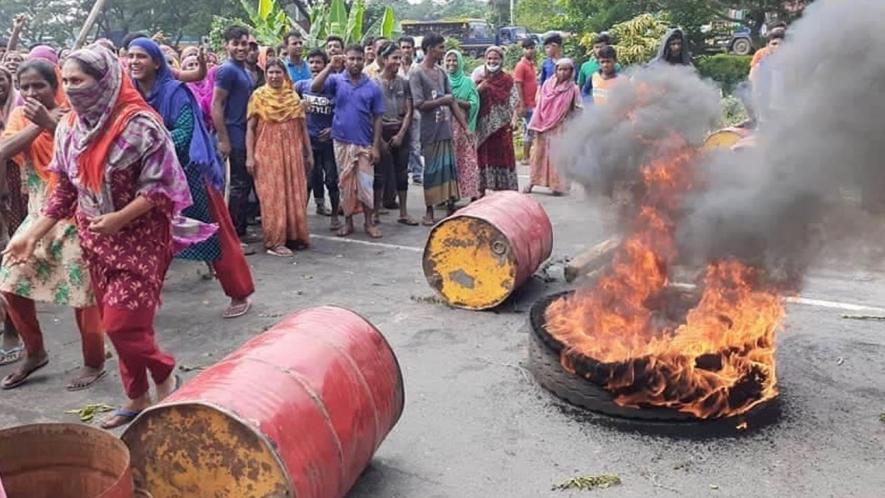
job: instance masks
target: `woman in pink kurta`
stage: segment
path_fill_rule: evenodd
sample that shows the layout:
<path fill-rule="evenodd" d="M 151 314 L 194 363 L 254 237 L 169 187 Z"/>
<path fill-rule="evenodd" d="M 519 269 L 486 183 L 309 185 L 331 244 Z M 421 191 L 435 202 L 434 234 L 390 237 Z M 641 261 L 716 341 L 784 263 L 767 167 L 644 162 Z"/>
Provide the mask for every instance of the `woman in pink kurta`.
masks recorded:
<path fill-rule="evenodd" d="M 58 174 L 58 184 L 44 206 L 43 215 L 34 222 L 30 230 L 14 237 L 3 254 L 14 263 L 27 260 L 32 255 L 35 243 L 59 220 L 73 217 L 101 311 L 103 327 L 118 353 L 121 375 L 128 402 L 103 422 L 102 427 L 111 428 L 126 424 L 151 404 L 148 373 L 154 380 L 158 400 L 168 396 L 177 386 L 172 356 L 160 350 L 155 341 L 153 323 L 160 300 L 160 290 L 175 248 L 206 239 L 214 232 L 214 227 L 186 220 L 177 214 L 192 202 L 185 175 L 177 160 L 173 144 L 160 119 L 141 97 L 124 75 L 114 55 L 103 47 L 93 46 L 70 54 L 63 67 L 65 90 L 73 112 L 59 124 L 55 137 L 55 154 L 49 169 Z"/>

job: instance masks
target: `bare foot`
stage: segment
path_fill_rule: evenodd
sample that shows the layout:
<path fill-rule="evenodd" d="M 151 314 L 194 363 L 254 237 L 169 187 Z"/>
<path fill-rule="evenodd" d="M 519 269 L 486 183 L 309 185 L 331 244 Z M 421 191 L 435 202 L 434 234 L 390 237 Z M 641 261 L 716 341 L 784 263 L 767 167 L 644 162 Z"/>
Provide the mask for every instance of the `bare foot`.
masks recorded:
<path fill-rule="evenodd" d="M 368 225 L 364 228 L 366 232 L 371 238 L 376 239 L 382 238 L 382 234 L 380 229 L 377 226 L 373 225 Z"/>
<path fill-rule="evenodd" d="M 354 226 L 352 221 L 346 221 L 344 225 L 338 231 L 336 235 L 340 237 L 344 237 L 349 235 L 354 232 Z"/>
<path fill-rule="evenodd" d="M 177 390 L 181 384 L 181 378 L 173 372 L 163 382 L 156 385 L 157 399 L 159 403 Z"/>

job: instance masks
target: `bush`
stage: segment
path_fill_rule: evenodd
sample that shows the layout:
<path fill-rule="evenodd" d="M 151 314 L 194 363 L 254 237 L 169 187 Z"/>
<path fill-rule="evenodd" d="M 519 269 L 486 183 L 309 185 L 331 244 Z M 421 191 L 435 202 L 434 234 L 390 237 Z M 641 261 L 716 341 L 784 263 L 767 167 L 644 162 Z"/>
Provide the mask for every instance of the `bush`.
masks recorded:
<path fill-rule="evenodd" d="M 719 83 L 725 93 L 731 93 L 737 85 L 747 79 L 749 72 L 749 68 L 752 56 L 741 56 L 726 54 L 717 54 L 712 56 L 700 56 L 696 62 L 697 67 L 701 75 L 711 79 Z"/>

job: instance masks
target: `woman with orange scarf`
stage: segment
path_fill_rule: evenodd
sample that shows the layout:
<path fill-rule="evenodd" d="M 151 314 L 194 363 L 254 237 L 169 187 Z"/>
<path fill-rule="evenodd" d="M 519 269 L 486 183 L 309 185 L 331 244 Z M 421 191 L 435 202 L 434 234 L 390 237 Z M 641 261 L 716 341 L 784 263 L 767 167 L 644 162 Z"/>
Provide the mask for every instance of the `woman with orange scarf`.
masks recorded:
<path fill-rule="evenodd" d="M 0 388 L 11 389 L 23 384 L 32 373 L 47 365 L 48 359 L 34 301 L 74 307 L 81 338 L 85 366 L 67 386 L 68 390 L 79 390 L 90 386 L 104 375 L 104 345 L 98 309 L 74 224 L 67 219 L 58 223 L 37 242 L 33 258 L 25 264 L 13 265 L 5 260 L 0 268 L 0 288 L 9 316 L 25 345 L 26 357 L 18 369 L 0 381 Z M 18 72 L 18 82 L 25 104 L 13 110 L 0 143 L 0 164 L 11 158 L 20 167 L 29 193 L 28 214 L 15 234 L 24 233 L 39 216 L 44 200 L 51 192 L 57 182 L 48 167 L 53 155 L 53 133 L 64 112 L 56 97 L 59 84 L 53 64 L 41 59 L 31 59 L 22 64 Z"/>
<path fill-rule="evenodd" d="M 155 383 L 157 399 L 163 399 L 178 387 L 174 358 L 159 349 L 155 339 L 154 322 L 164 278 L 175 249 L 205 240 L 215 232 L 215 227 L 183 219 L 179 212 L 192 203 L 184 171 L 177 160 L 173 143 L 160 118 L 142 98 L 123 71 L 115 55 L 103 47 L 94 46 L 70 53 L 62 68 L 66 94 L 73 111 L 58 124 L 53 157 L 49 170 L 57 174 L 57 184 L 44 204 L 42 213 L 27 230 L 16 234 L 3 253 L 10 265 L 25 264 L 34 256 L 36 244 L 62 220 L 74 218 L 84 258 L 100 308 L 102 326 L 117 351 L 121 377 L 129 401 L 101 424 L 107 429 L 125 425 L 151 404 L 148 373 Z"/>
<path fill-rule="evenodd" d="M 252 94 L 247 110 L 247 169 L 253 176 L 262 214 L 261 218 L 266 250 L 272 256 L 291 257 L 294 253 L 285 245 L 291 241 L 297 246 L 305 247 L 309 245 L 309 231 L 307 221 L 307 200 L 306 173 L 314 166 L 304 109 L 298 95 L 294 90 L 284 65 L 279 59 L 271 59 L 267 64 L 265 76 L 267 83 Z"/>

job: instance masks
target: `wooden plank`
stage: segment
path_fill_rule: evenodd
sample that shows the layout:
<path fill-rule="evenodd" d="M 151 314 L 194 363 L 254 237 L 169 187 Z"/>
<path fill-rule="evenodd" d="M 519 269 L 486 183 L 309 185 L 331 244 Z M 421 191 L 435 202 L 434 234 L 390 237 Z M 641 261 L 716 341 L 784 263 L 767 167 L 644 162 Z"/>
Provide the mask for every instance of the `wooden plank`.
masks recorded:
<path fill-rule="evenodd" d="M 620 242 L 620 238 L 611 238 L 591 247 L 585 251 L 579 254 L 566 265 L 565 270 L 565 277 L 567 282 L 572 282 L 580 276 L 587 274 L 609 263 L 615 250 L 618 246 Z"/>

